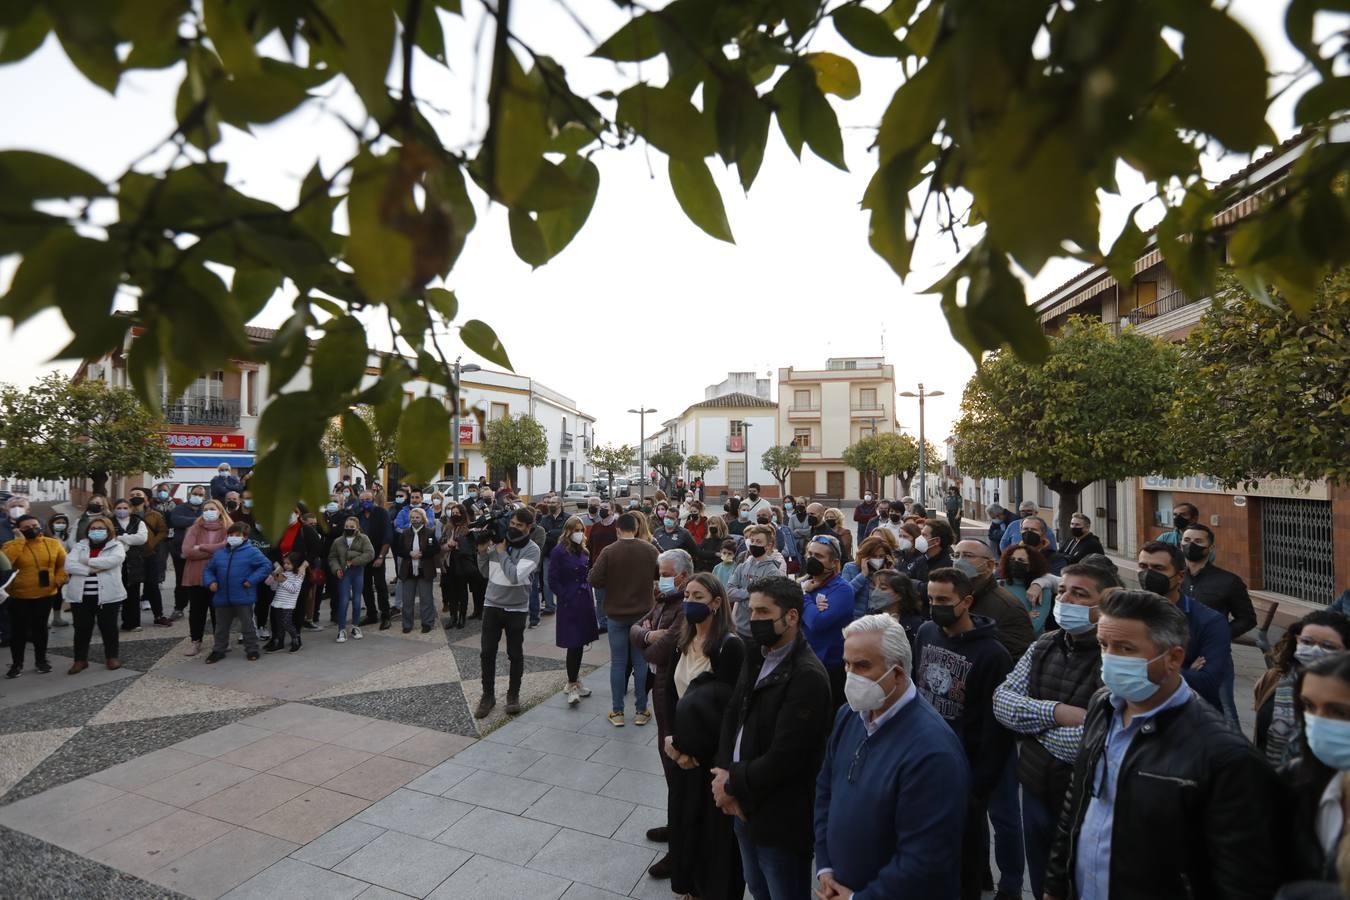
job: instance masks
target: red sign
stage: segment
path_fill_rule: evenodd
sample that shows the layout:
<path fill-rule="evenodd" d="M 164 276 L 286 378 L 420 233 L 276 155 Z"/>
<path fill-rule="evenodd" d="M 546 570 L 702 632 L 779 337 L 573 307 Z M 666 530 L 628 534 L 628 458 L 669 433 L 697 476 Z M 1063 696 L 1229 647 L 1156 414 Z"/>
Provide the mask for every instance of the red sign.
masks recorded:
<path fill-rule="evenodd" d="M 244 435 L 238 434 L 187 433 L 181 432 L 172 432 L 164 434 L 166 445 L 172 450 L 182 450 L 243 451 L 246 447 Z"/>
<path fill-rule="evenodd" d="M 471 444 L 477 442 L 477 426 L 473 424 L 461 424 L 459 427 L 459 441 L 463 444 Z"/>
<path fill-rule="evenodd" d="M 728 452 L 743 452 L 745 448 L 744 445 L 744 439 L 742 435 L 733 435 L 729 437 L 728 448 Z"/>

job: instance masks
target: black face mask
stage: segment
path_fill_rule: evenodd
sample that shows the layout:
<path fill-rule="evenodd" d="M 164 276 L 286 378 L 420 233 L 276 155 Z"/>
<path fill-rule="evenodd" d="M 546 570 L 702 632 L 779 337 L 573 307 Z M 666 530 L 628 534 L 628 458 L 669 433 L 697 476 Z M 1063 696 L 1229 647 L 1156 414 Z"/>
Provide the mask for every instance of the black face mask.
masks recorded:
<path fill-rule="evenodd" d="M 1165 597 L 1171 592 L 1171 580 L 1169 576 L 1151 569 L 1139 569 L 1138 574 L 1139 584 L 1143 590 Z"/>
<path fill-rule="evenodd" d="M 1189 543 L 1184 545 L 1182 549 L 1186 559 L 1193 562 L 1198 562 L 1207 559 L 1209 552 L 1209 548 L 1195 543 Z"/>
<path fill-rule="evenodd" d="M 597 507 L 589 507 L 588 510 L 589 514 L 593 517 L 597 516 L 599 511 Z"/>
<path fill-rule="evenodd" d="M 344 534 L 347 536 L 353 536 L 357 533 L 357 529 L 353 528 L 344 528 Z"/>
<path fill-rule="evenodd" d="M 233 511 L 238 509 L 239 505 L 238 501 L 227 501 L 226 506 L 227 510 Z"/>
<path fill-rule="evenodd" d="M 91 505 L 87 508 L 87 512 L 92 515 L 99 514 L 103 512 L 103 505 Z"/>
<path fill-rule="evenodd" d="M 757 620 L 751 619 L 750 626 L 752 639 L 759 645 L 766 648 L 774 646 L 783 636 L 776 631 L 775 624 L 776 620 Z"/>
<path fill-rule="evenodd" d="M 20 531 L 26 539 L 32 540 L 38 538 L 41 534 L 41 530 L 38 528 L 25 528 Z"/>
<path fill-rule="evenodd" d="M 891 514 L 889 517 L 891 523 L 899 524 L 902 520 L 902 516 L 899 514 Z"/>
<path fill-rule="evenodd" d="M 1030 547 L 1035 547 L 1041 543 L 1041 536 L 1039 533 L 1032 531 L 1023 531 L 1022 536 L 1023 543 Z"/>
<path fill-rule="evenodd" d="M 1029 567 L 1027 563 L 1019 561 L 1011 561 L 1008 567 L 1009 577 L 1014 580 L 1025 582 L 1029 574 Z"/>
<path fill-rule="evenodd" d="M 749 499 L 753 501 L 753 500 L 757 500 L 759 496 L 758 492 L 751 491 L 748 494 Z"/>
<path fill-rule="evenodd" d="M 1174 526 L 1177 530 L 1181 530 L 1191 523 L 1190 519 L 1182 515 L 1174 515 L 1173 522 Z"/>
<path fill-rule="evenodd" d="M 514 545 L 522 545 L 528 538 L 524 531 L 515 527 L 510 527 L 507 531 L 507 538 L 510 543 Z"/>
<path fill-rule="evenodd" d="M 825 566 L 820 560 L 814 557 L 808 557 L 804 565 L 804 571 L 813 578 L 821 576 L 825 573 Z"/>
<path fill-rule="evenodd" d="M 1085 533 L 1085 529 L 1081 526 L 1074 526 L 1069 529 L 1072 536 L 1081 538 Z"/>
<path fill-rule="evenodd" d="M 931 609 L 931 616 L 934 623 L 943 628 L 950 628 L 961 618 L 957 614 L 956 607 L 949 605 L 932 604 Z"/>
<path fill-rule="evenodd" d="M 747 552 L 753 557 L 762 557 L 766 552 L 766 548 L 758 545 L 747 545 Z"/>
<path fill-rule="evenodd" d="M 812 527 L 816 527 L 819 525 L 820 521 L 819 517 L 815 515 L 808 515 L 807 520 L 808 524 Z"/>

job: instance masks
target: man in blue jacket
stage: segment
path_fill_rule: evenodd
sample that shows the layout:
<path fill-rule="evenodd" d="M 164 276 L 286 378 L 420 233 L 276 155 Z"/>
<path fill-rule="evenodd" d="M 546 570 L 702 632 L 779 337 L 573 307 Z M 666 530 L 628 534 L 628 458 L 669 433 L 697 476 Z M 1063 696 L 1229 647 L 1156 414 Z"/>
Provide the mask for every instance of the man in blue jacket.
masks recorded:
<path fill-rule="evenodd" d="M 1016 545 L 1022 541 L 1021 526 L 1022 521 L 1029 517 L 1039 517 L 1039 509 L 1034 501 L 1026 500 L 1019 505 L 1020 517 L 1010 522 L 1004 531 L 999 541 L 999 552 L 1006 550 L 1009 546 Z M 1058 550 L 1056 538 L 1052 528 L 1047 523 L 1044 529 L 1046 543 L 1051 554 Z"/>
<path fill-rule="evenodd" d="M 847 581 L 841 577 L 842 553 L 838 539 L 828 535 L 816 535 L 807 542 L 804 565 L 805 575 L 801 583 L 804 594 L 803 631 L 808 642 L 825 668 L 830 680 L 833 700 L 836 709 L 845 703 L 844 691 L 845 673 L 843 655 L 843 627 L 853 620 L 854 606 L 854 591 Z"/>
<path fill-rule="evenodd" d="M 1141 588 L 1164 597 L 1184 613 L 1188 621 L 1189 636 L 1183 661 L 1182 676 L 1193 690 L 1217 709 L 1222 710 L 1222 696 L 1233 691 L 1234 674 L 1229 623 L 1225 616 L 1180 593 L 1186 570 L 1184 557 L 1179 546 L 1153 540 L 1142 547 L 1138 555 L 1138 577 Z"/>
<path fill-rule="evenodd" d="M 219 662 L 228 651 L 231 626 L 236 619 L 240 624 L 248 660 L 253 662 L 259 658 L 259 644 L 253 616 L 258 584 L 272 573 L 272 564 L 261 551 L 247 541 L 249 525 L 239 522 L 231 525 L 227 531 L 226 546 L 212 555 L 203 571 L 202 581 L 212 593 L 212 605 L 215 610 L 214 647 L 206 660 L 207 664 Z"/>
<path fill-rule="evenodd" d="M 959 737 L 919 693 L 911 679 L 912 652 L 904 628 L 890 615 L 878 614 L 854 621 L 844 629 L 848 708 L 839 711 L 818 778 L 814 821 L 818 892 L 820 900 L 891 900 L 897 898 L 956 900 L 960 887 L 959 859 L 970 780 L 969 766 Z"/>

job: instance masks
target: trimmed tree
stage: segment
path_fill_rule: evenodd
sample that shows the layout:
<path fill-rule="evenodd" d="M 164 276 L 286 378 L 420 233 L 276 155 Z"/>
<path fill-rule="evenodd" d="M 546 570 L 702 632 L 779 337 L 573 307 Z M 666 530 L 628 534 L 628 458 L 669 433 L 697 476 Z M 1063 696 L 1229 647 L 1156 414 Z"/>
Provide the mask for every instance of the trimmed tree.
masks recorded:
<path fill-rule="evenodd" d="M 373 407 L 362 405 L 332 421 L 325 432 L 322 446 L 325 454 L 338 460 L 339 465 L 359 470 L 367 483 L 396 458 L 396 433 L 381 428 Z M 360 422 L 352 422 L 353 417 Z"/>
<path fill-rule="evenodd" d="M 780 490 L 780 497 L 786 496 L 786 483 L 792 472 L 800 466 L 801 460 L 801 449 L 796 444 L 771 446 L 761 455 L 761 462 L 764 468 L 771 473 L 778 483 Z"/>
<path fill-rule="evenodd" d="M 685 465 L 691 476 L 696 474 L 699 479 L 704 479 L 707 471 L 714 469 L 720 464 L 719 456 L 708 454 L 690 454 L 685 461 Z"/>
<path fill-rule="evenodd" d="M 1214 476 L 1230 487 L 1268 477 L 1286 477 L 1305 482 L 1322 478 L 1339 483 L 1350 483 L 1350 455 L 1345 451 L 1350 428 L 1350 270 L 1340 269 L 1323 277 L 1310 315 L 1302 320 L 1284 302 L 1272 304 L 1242 288 L 1234 277 L 1226 276 L 1212 306 L 1182 347 L 1182 383 L 1189 387 L 1179 394 L 1175 409 L 1179 439 L 1194 438 L 1189 450 L 1197 462 L 1195 470 Z"/>
<path fill-rule="evenodd" d="M 54 372 L 27 389 L 5 384 L 0 394 L 0 472 L 16 478 L 39 480 L 91 479 L 93 492 L 105 494 L 110 476 L 137 473 L 159 476 L 173 469 L 173 457 L 165 442 L 158 418 L 149 411 L 131 391 L 96 381 L 73 382 Z"/>
<path fill-rule="evenodd" d="M 678 473 L 685 460 L 684 455 L 672 445 L 666 445 L 646 459 L 647 463 L 668 484 L 673 484 Z"/>
<path fill-rule="evenodd" d="M 878 448 L 877 471 L 882 475 L 894 476 L 900 483 L 899 496 L 910 495 L 912 481 L 919 474 L 920 464 L 919 443 L 916 437 L 903 433 L 884 433 L 877 436 Z M 928 473 L 940 472 L 942 458 L 930 442 L 925 441 L 924 465 Z"/>
<path fill-rule="evenodd" d="M 635 453 L 634 447 L 626 444 L 620 445 L 605 444 L 593 447 L 589 457 L 590 464 L 607 475 L 610 496 L 613 497 L 613 482 L 616 473 L 626 473 L 632 464 Z"/>
<path fill-rule="evenodd" d="M 534 467 L 544 465 L 548 458 L 548 446 L 547 435 L 543 426 L 525 414 L 505 416 L 492 420 L 484 430 L 482 454 L 490 467 L 505 474 L 509 485 L 514 488 L 515 475 L 519 466 Z"/>
<path fill-rule="evenodd" d="M 1180 355 L 1175 347 L 1127 329 L 1118 335 L 1100 321 L 1074 316 L 1052 343 L 1044 365 L 1028 365 L 1006 352 L 995 352 L 983 360 L 965 390 L 955 432 L 957 461 L 962 470 L 976 477 L 1012 477 L 1024 471 L 1035 472 L 1060 499 L 1057 529 L 1067 534 L 1071 515 L 1078 511 L 1081 490 L 1097 480 L 1115 480 L 1151 474 L 1180 475 L 1194 468 L 1169 437 L 1168 421 L 1177 392 Z"/>

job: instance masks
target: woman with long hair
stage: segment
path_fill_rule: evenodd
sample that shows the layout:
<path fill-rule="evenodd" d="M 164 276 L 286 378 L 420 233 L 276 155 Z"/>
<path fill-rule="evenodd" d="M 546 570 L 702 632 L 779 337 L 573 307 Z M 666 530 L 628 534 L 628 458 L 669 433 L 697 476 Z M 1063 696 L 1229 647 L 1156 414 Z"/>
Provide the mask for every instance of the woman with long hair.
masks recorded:
<path fill-rule="evenodd" d="M 1290 805 L 1285 816 L 1285 826 L 1291 831 L 1284 856 L 1287 867 L 1284 879 L 1336 881 L 1336 847 L 1345 832 L 1342 787 L 1346 773 L 1350 772 L 1350 653 L 1342 652 L 1320 658 L 1310 664 L 1297 676 L 1298 700 L 1296 712 L 1305 753 L 1282 771 L 1290 790 Z"/>
<path fill-rule="evenodd" d="M 584 697 L 590 696 L 591 691 L 582 686 L 579 679 L 581 661 L 585 647 L 598 639 L 599 634 L 592 594 L 588 580 L 590 561 L 584 525 L 579 517 L 571 516 L 565 521 L 561 534 L 548 559 L 548 576 L 556 601 L 555 626 L 555 645 L 566 650 L 566 671 L 568 680 L 565 690 L 568 705 L 576 705 Z"/>
<path fill-rule="evenodd" d="M 1320 659 L 1346 650 L 1350 645 L 1350 618 L 1329 610 L 1318 610 L 1308 614 L 1290 626 L 1272 650 L 1268 659 L 1270 666 L 1254 688 L 1256 717 L 1254 743 L 1272 766 L 1279 767 L 1292 763 L 1304 753 L 1296 712 L 1297 680 L 1305 668 Z"/>
<path fill-rule="evenodd" d="M 479 572 L 477 565 L 477 550 L 469 534 L 470 510 L 462 504 L 452 503 L 449 507 L 442 530 L 443 566 L 441 580 L 442 597 L 448 607 L 448 618 L 445 624 L 446 629 L 467 627 L 469 595 L 474 596 L 475 616 L 481 615 L 481 595 L 477 587 Z"/>
<path fill-rule="evenodd" d="M 686 583 L 684 605 L 685 621 L 670 664 L 664 671 L 669 720 L 674 723 L 673 734 L 666 738 L 662 750 L 679 768 L 670 783 L 668 801 L 669 842 L 672 891 L 706 900 L 739 900 L 746 891 L 731 817 L 721 813 L 713 802 L 711 787 L 723 716 L 744 662 L 744 645 L 732 626 L 728 598 L 720 580 L 707 573 L 698 573 Z"/>
<path fill-rule="evenodd" d="M 1020 543 L 1007 547 L 999 558 L 998 573 L 1004 587 L 1020 601 L 1030 616 L 1037 637 L 1042 633 L 1057 587 L 1057 579 L 1049 573 L 1049 563 L 1043 554 L 1035 548 Z"/>
<path fill-rule="evenodd" d="M 721 556 L 723 542 L 727 539 L 728 531 L 725 520 L 720 516 L 708 516 L 705 525 L 705 536 L 700 542 L 694 557 L 695 567 L 695 572 L 711 572 L 718 563 L 722 561 Z"/>
<path fill-rule="evenodd" d="M 215 615 L 210 592 L 202 583 L 203 570 L 213 554 L 226 546 L 227 531 L 232 522 L 221 502 L 213 498 L 202 502 L 200 515 L 188 528 L 183 539 L 182 548 L 185 565 L 183 576 L 183 587 L 188 594 L 189 622 L 191 644 L 185 655 L 194 656 L 200 653 L 207 618 L 209 613 L 214 629 Z"/>
<path fill-rule="evenodd" d="M 855 601 L 854 608 L 854 620 L 869 613 L 870 594 L 872 589 L 872 576 L 879 571 L 893 569 L 895 564 L 894 552 L 887 540 L 879 535 L 870 535 L 859 544 L 855 560 L 845 564 L 840 576 L 853 588 Z"/>
<path fill-rule="evenodd" d="M 837 508 L 829 508 L 824 512 L 823 522 L 826 527 L 830 529 L 830 533 L 839 540 L 843 559 L 848 559 L 854 555 L 854 549 L 853 535 L 847 525 L 843 512 Z"/>

